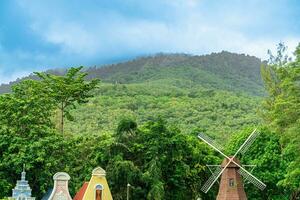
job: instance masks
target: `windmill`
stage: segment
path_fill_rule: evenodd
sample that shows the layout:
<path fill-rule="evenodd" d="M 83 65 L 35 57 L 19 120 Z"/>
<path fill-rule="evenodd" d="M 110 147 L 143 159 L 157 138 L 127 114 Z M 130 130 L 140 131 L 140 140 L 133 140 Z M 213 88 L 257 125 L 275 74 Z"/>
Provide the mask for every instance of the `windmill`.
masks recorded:
<path fill-rule="evenodd" d="M 254 185 L 261 190 L 265 189 L 266 185 L 248 171 L 245 168 L 236 157 L 239 153 L 244 154 L 249 148 L 254 141 L 259 135 L 260 133 L 255 129 L 240 147 L 233 156 L 228 156 L 222 152 L 222 146 L 217 143 L 206 135 L 201 132 L 197 137 L 206 143 L 218 152 L 225 157 L 221 165 L 222 166 L 213 165 L 209 165 L 217 168 L 213 172 L 212 170 L 212 175 L 204 184 L 201 189 L 206 194 L 218 179 L 221 175 L 220 185 L 217 200 L 247 200 L 246 193 L 245 193 L 241 176 L 246 180 Z"/>

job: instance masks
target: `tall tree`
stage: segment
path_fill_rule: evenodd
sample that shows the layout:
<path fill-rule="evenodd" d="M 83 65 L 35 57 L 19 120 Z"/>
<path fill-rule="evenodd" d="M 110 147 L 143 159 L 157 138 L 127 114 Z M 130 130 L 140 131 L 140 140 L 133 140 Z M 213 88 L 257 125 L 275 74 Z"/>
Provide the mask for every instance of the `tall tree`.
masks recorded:
<path fill-rule="evenodd" d="M 280 138 L 281 147 L 283 151 L 283 155 L 289 159 L 289 166 L 284 178 L 278 183 L 289 188 L 293 188 L 293 191 L 291 195 L 291 199 L 296 199 L 296 196 L 300 196 L 300 137 L 299 133 L 300 123 L 300 53 L 300 46 L 298 46 L 295 52 L 296 60 L 289 62 L 285 62 L 285 57 L 282 52 L 278 53 L 279 57 L 278 59 L 270 58 L 276 61 L 271 63 L 267 66 L 263 66 L 263 78 L 266 84 L 266 88 L 269 94 L 263 105 L 263 116 L 270 128 L 274 130 L 279 134 Z M 286 49 L 281 47 L 282 51 Z M 283 57 L 284 61 L 281 61 Z"/>
<path fill-rule="evenodd" d="M 69 160 L 76 160 L 71 156 L 74 154 L 71 140 L 63 140 L 62 135 L 57 133 L 51 119 L 55 106 L 55 102 L 47 94 L 46 89 L 41 82 L 32 80 L 27 80 L 21 82 L 14 86 L 11 94 L 5 94 L 0 96 L 0 197 L 11 196 L 11 190 L 19 178 L 22 166 L 25 162 L 29 176 L 27 177 L 32 185 L 33 193 L 40 199 L 52 184 L 49 180 L 58 171 L 65 170 Z"/>
<path fill-rule="evenodd" d="M 94 79 L 88 82 L 85 80 L 87 73 L 81 72 L 83 66 L 80 67 L 74 68 L 75 67 L 70 68 L 64 76 L 59 76 L 51 74 L 45 73 L 35 73 L 38 77 L 42 79 L 42 81 L 48 90 L 49 95 L 56 101 L 57 107 L 60 111 L 60 130 L 63 135 L 64 133 L 64 125 L 65 117 L 70 120 L 74 120 L 72 116 L 69 111 L 76 108 L 76 104 L 79 104 L 88 102 L 88 98 L 93 96 L 91 91 L 98 86 L 99 81 L 98 79 Z"/>

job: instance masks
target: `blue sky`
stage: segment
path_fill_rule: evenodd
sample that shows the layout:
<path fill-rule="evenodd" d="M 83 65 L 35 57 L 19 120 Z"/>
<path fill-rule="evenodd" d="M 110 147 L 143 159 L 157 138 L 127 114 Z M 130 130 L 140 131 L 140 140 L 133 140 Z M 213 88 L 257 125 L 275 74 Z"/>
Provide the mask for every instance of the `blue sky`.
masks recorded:
<path fill-rule="evenodd" d="M 284 41 L 292 52 L 300 40 L 300 1 L 296 0 L 200 0 L 68 0 L 0 0 L 0 83 L 5 83 L 28 74 L 33 71 L 41 71 L 45 69 L 83 65 L 91 66 L 131 59 L 137 56 L 152 54 L 160 52 L 173 53 L 187 53 L 200 55 L 225 50 L 240 53 L 244 53 L 266 59 L 268 49 L 273 49 L 279 41 Z"/>

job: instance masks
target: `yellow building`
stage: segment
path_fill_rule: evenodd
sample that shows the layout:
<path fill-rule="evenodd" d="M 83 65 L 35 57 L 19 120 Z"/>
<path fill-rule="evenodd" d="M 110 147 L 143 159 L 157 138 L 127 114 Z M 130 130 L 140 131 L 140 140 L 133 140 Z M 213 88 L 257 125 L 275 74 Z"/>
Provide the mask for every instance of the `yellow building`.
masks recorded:
<path fill-rule="evenodd" d="M 82 188 L 78 191 L 73 200 L 111 200 L 113 199 L 106 179 L 106 174 L 105 170 L 100 167 L 98 167 L 93 170 L 92 175 L 92 176 L 89 182 L 83 184 Z"/>

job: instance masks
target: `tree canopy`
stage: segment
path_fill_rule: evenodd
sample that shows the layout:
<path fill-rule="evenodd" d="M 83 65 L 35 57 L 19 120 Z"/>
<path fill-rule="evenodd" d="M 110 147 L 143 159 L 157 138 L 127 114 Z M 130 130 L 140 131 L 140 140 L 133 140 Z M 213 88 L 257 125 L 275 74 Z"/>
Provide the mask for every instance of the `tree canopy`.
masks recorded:
<path fill-rule="evenodd" d="M 98 80 L 86 80 L 87 74 L 81 72 L 82 68 L 71 68 L 65 75 L 54 75 L 38 73 L 40 80 L 23 80 L 14 86 L 11 93 L 0 95 L 0 198 L 8 197 L 25 162 L 29 181 L 33 191 L 33 195 L 40 199 L 52 185 L 52 176 L 58 171 L 65 171 L 71 175 L 70 191 L 73 196 L 84 181 L 88 181 L 93 168 L 100 166 L 106 169 L 108 179 L 114 199 L 121 200 L 126 198 L 127 183 L 131 184 L 130 193 L 132 199 L 147 199 L 151 200 L 172 199 L 215 199 L 218 185 L 214 186 L 208 194 L 201 192 L 200 188 L 210 175 L 205 164 L 220 164 L 222 158 L 208 146 L 197 139 L 195 135 L 198 131 L 204 131 L 227 146 L 227 152 L 233 152 L 247 136 L 254 126 L 260 125 L 261 134 L 241 159 L 242 163 L 256 165 L 253 173 L 268 185 L 264 192 L 256 190 L 251 184 L 246 184 L 246 191 L 249 199 L 295 199 L 299 198 L 300 156 L 300 138 L 298 133 L 300 112 L 300 47 L 296 49 L 295 58 L 292 62 L 284 56 L 284 46 L 280 45 L 278 49 L 279 59 L 273 57 L 271 62 L 262 66 L 262 74 L 268 96 L 264 97 L 250 96 L 244 93 L 228 92 L 215 87 L 203 87 L 175 77 L 168 79 L 156 79 L 152 82 L 123 84 L 117 83 L 103 83 L 98 87 Z M 61 130 L 56 127 L 57 109 L 60 113 Z M 178 74 L 193 74 L 182 69 L 176 68 Z M 119 74 L 118 77 L 128 78 L 132 76 Z M 146 67 L 145 75 L 153 69 Z M 192 77 L 194 82 L 200 81 L 196 77 Z M 195 67 L 193 63 L 186 70 Z M 62 130 L 68 134 L 61 135 Z M 224 57 L 229 56 L 225 52 Z"/>
<path fill-rule="evenodd" d="M 295 51 L 295 60 L 290 62 L 282 61 L 282 57 L 286 60 L 284 55 L 285 47 L 279 44 L 278 49 L 278 53 L 279 59 L 275 59 L 275 62 L 263 67 L 263 75 L 269 95 L 264 102 L 262 115 L 265 121 L 269 126 L 270 129 L 275 131 L 278 134 L 284 157 L 288 159 L 288 165 L 287 172 L 278 185 L 284 186 L 289 188 L 293 188 L 294 191 L 291 196 L 299 196 L 300 190 L 300 137 L 299 133 L 300 123 L 300 53 L 300 44 Z"/>
<path fill-rule="evenodd" d="M 83 66 L 76 68 L 72 67 L 67 71 L 66 75 L 62 76 L 53 75 L 48 73 L 35 73 L 42 81 L 43 86 L 45 87 L 46 93 L 56 103 L 57 107 L 60 111 L 61 115 L 60 120 L 60 129 L 62 134 L 64 131 L 64 121 L 66 116 L 70 120 L 74 120 L 70 112 L 71 109 L 75 109 L 77 104 L 87 103 L 89 97 L 92 97 L 92 94 L 89 92 L 98 86 L 99 81 L 98 79 L 94 79 L 88 82 L 85 81 L 85 77 L 88 75 L 79 71 L 82 70 Z"/>

